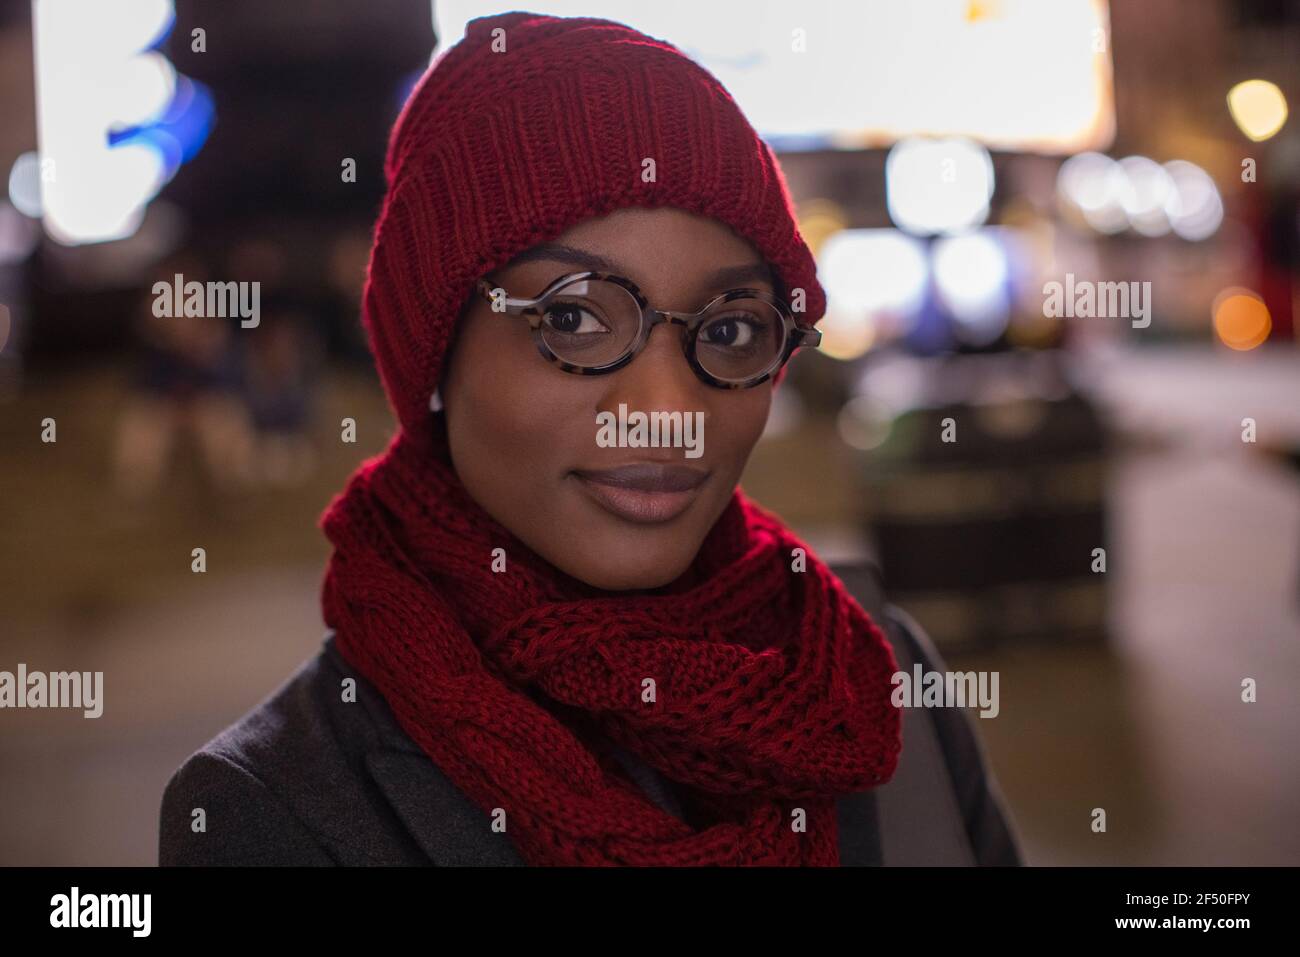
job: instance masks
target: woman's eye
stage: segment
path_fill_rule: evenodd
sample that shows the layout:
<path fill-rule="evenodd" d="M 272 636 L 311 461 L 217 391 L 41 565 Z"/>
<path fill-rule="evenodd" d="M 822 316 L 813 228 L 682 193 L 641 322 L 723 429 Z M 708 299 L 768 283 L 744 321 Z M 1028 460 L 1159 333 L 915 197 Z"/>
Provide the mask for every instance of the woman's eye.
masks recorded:
<path fill-rule="evenodd" d="M 745 347 L 753 341 L 755 333 L 755 324 L 750 318 L 740 315 L 719 318 L 710 322 L 703 330 L 703 340 L 711 344 L 733 347 Z"/>
<path fill-rule="evenodd" d="M 609 332 L 608 328 L 588 310 L 576 304 L 564 303 L 551 306 L 546 312 L 546 322 L 557 332 L 568 334 L 587 334 Z"/>

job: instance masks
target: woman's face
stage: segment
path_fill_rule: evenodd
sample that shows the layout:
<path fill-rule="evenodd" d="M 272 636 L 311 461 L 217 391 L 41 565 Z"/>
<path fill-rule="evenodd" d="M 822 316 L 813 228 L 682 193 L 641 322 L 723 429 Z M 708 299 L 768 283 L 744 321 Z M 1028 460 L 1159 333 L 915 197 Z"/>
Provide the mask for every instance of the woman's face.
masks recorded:
<path fill-rule="evenodd" d="M 642 352 L 618 372 L 579 377 L 539 356 L 526 319 L 494 310 L 487 300 L 477 295 L 464 317 L 441 384 L 452 461 L 464 486 L 484 510 L 555 567 L 595 587 L 613 590 L 655 588 L 669 583 L 685 571 L 730 498 L 769 414 L 772 381 L 747 389 L 725 390 L 707 385 L 694 375 L 682 350 L 685 331 L 680 325 L 657 325 Z M 615 273 L 633 281 L 656 309 L 695 312 L 720 292 L 741 286 L 773 291 L 771 274 L 753 247 L 723 224 L 679 209 L 632 207 L 582 223 L 486 277 L 510 297 L 534 297 L 560 275 L 591 269 Z M 618 418 L 621 404 L 631 425 L 634 413 L 674 412 L 703 426 L 690 447 L 605 447 L 601 441 L 601 412 Z"/>

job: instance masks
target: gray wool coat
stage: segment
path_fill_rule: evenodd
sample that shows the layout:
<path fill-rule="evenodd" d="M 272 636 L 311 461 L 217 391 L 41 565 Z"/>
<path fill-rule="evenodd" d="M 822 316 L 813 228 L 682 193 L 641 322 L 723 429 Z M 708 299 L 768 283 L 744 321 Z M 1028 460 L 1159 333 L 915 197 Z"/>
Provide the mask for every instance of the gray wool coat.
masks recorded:
<path fill-rule="evenodd" d="M 489 817 L 468 800 L 401 729 L 380 693 L 345 662 L 328 633 L 320 650 L 259 705 L 191 755 L 171 777 L 160 802 L 159 865 L 409 865 L 472 866 L 524 864 L 506 833 L 494 833 Z M 841 865 L 1022 865 L 1021 845 L 976 733 L 974 720 L 962 709 L 909 708 L 903 711 L 903 747 L 895 775 L 886 785 L 837 799 Z M 901 669 L 910 672 L 917 661 L 928 671 L 944 671 L 944 663 L 921 628 L 899 609 L 883 601 L 878 575 L 871 565 L 836 567 L 836 572 L 889 638 Z M 679 813 L 671 782 L 627 751 L 616 754 L 649 798 L 671 813 Z M 343 702 L 340 683 L 355 677 L 357 702 Z M 206 827 L 196 831 L 192 825 L 201 807 Z"/>

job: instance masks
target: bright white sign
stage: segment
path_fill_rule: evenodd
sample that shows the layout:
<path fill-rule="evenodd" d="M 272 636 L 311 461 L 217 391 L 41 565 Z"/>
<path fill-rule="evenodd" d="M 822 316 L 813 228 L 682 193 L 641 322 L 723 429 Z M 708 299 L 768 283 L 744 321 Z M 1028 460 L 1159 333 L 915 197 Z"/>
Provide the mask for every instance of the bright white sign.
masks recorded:
<path fill-rule="evenodd" d="M 843 147 L 884 146 L 911 135 L 966 136 L 993 148 L 1063 154 L 1108 148 L 1115 133 L 1108 10 L 1105 0 L 655 0 L 540 0 L 527 8 L 552 15 L 601 17 L 618 21 L 674 44 L 704 65 L 726 86 L 759 132 L 779 146 L 806 138 Z M 501 5 L 480 0 L 435 0 L 435 26 L 444 47 L 459 40 L 469 19 L 500 12 Z M 556 60 L 557 71 L 573 66 Z"/>

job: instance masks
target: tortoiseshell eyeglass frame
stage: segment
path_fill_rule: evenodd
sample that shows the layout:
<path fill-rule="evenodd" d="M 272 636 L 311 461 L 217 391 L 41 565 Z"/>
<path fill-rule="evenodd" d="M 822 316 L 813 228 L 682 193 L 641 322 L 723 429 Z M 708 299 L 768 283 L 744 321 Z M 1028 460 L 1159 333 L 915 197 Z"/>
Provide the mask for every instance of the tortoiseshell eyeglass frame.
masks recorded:
<path fill-rule="evenodd" d="M 785 301 L 765 291 L 748 288 L 733 289 L 716 296 L 697 312 L 690 313 L 654 309 L 635 283 L 625 277 L 598 271 L 584 271 L 563 275 L 550 283 L 534 298 L 504 298 L 504 314 L 527 317 L 535 344 L 541 356 L 571 374 L 591 376 L 611 373 L 629 364 L 644 348 L 654 327 L 661 323 L 680 324 L 688 331 L 682 348 L 695 375 L 708 385 L 723 389 L 741 389 L 754 387 L 771 378 L 789 359 L 797 347 L 818 347 L 822 333 L 814 328 L 798 325 Z M 556 356 L 546 343 L 541 326 L 551 298 L 562 289 L 576 282 L 597 279 L 618 285 L 627 291 L 640 307 L 641 319 L 638 334 L 620 357 L 610 362 L 594 366 L 580 366 Z M 785 338 L 782 347 L 766 370 L 741 380 L 720 379 L 699 364 L 695 350 L 698 333 L 708 313 L 720 303 L 737 299 L 757 299 L 773 305 L 781 316 Z M 498 301 L 494 293 L 499 287 L 481 278 L 476 284 L 477 291 L 493 305 Z"/>

